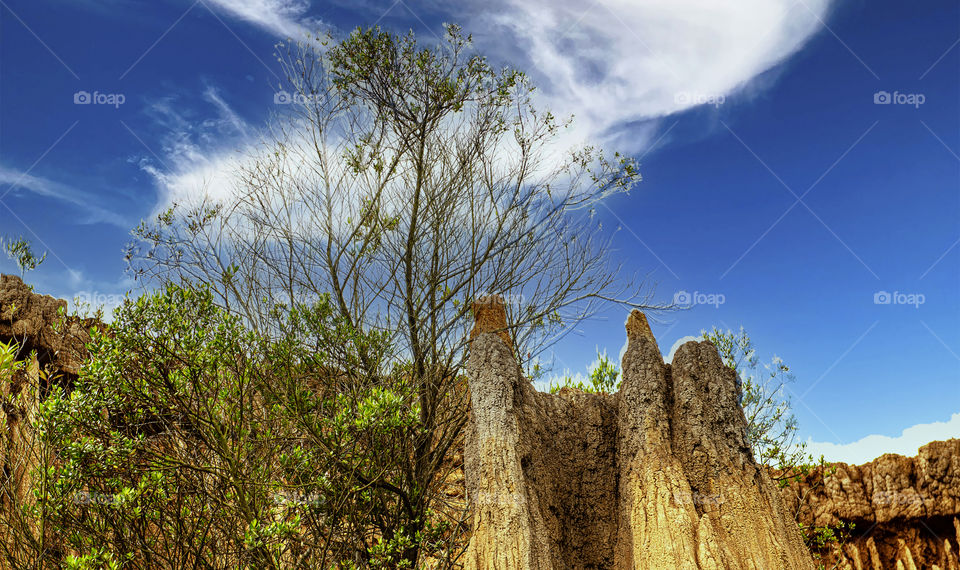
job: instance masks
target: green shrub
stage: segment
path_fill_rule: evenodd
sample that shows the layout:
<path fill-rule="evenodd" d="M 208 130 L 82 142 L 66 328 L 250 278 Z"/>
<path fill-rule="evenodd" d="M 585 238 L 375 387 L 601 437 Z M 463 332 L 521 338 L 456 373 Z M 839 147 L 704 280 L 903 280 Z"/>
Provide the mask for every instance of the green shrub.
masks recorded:
<path fill-rule="evenodd" d="M 576 381 L 569 377 L 564 377 L 558 382 L 552 382 L 550 386 L 550 393 L 557 393 L 563 388 L 571 388 L 590 393 L 598 393 L 602 392 L 611 393 L 620 389 L 620 373 L 618 367 L 607 357 L 606 353 L 598 353 L 597 365 L 588 373 L 588 383 Z"/>
<path fill-rule="evenodd" d="M 56 389 L 42 405 L 36 427 L 44 445 L 58 451 L 58 460 L 44 467 L 44 486 L 32 488 L 38 506 L 31 512 L 35 523 L 42 511 L 48 527 L 56 530 L 56 545 L 37 552 L 44 564 L 77 568 L 121 566 L 127 568 L 238 567 L 396 567 L 412 544 L 430 555 L 446 546 L 440 539 L 449 528 L 435 517 L 421 522 L 409 501 L 412 478 L 405 470 L 411 431 L 418 429 L 419 411 L 410 383 L 392 356 L 385 335 L 362 334 L 335 317 L 325 296 L 315 304 L 276 308 L 277 327 L 270 339 L 250 332 L 234 317 L 217 308 L 208 289 L 170 286 L 154 295 L 127 301 L 116 313 L 113 325 L 106 332 L 94 331 L 90 357 L 70 394 Z"/>

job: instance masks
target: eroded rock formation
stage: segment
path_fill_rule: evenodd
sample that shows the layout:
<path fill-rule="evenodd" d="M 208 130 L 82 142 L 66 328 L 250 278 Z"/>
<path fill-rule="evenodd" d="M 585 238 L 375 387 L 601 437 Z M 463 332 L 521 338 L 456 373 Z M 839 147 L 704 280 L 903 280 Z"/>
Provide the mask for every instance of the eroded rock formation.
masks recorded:
<path fill-rule="evenodd" d="M 807 525 L 836 526 L 840 521 L 852 522 L 856 525 L 850 540 L 839 553 L 835 550 L 823 553 L 828 568 L 840 559 L 840 567 L 870 570 L 901 568 L 905 570 L 921 569 L 960 570 L 960 440 L 954 439 L 924 445 L 915 458 L 888 454 L 861 466 L 836 463 L 834 474 L 824 477 L 818 472 L 782 491 L 788 507 L 799 514 L 799 521 Z"/>
<path fill-rule="evenodd" d="M 678 350 L 672 364 L 665 364 L 644 315 L 635 310 L 627 321 L 628 347 L 622 361 L 622 387 L 617 394 L 589 394 L 567 389 L 556 395 L 537 392 L 523 375 L 505 339 L 487 331 L 503 331 L 506 319 L 493 311 L 474 332 L 468 369 L 472 408 L 465 446 L 466 487 L 473 509 L 473 534 L 465 558 L 466 569 L 495 569 L 614 568 L 813 569 L 811 558 L 773 482 L 754 462 L 746 438 L 746 420 L 738 403 L 739 394 L 735 374 L 723 365 L 715 347 L 707 342 L 689 342 Z"/>
<path fill-rule="evenodd" d="M 18 277 L 10 275 L 0 275 L 0 342 L 16 341 L 20 348 L 20 354 L 24 356 L 35 350 L 39 365 L 74 379 L 79 373 L 80 365 L 86 353 L 85 344 L 90 341 L 89 328 L 100 324 L 94 320 L 69 317 L 65 316 L 67 301 L 49 296 L 36 294 Z"/>
<path fill-rule="evenodd" d="M 9 381 L 0 383 L 0 485 L 4 492 L 0 497 L 0 508 L 7 508 L 11 502 L 23 497 L 30 484 L 29 478 L 30 468 L 36 463 L 38 450 L 34 443 L 35 435 L 29 429 L 52 382 L 67 386 L 76 379 L 90 339 L 89 326 L 102 326 L 92 319 L 86 320 L 65 316 L 66 301 L 34 293 L 16 276 L 0 275 L 0 342 L 7 343 L 14 342 L 18 347 L 18 359 L 26 360 L 26 366 L 9 376 Z"/>

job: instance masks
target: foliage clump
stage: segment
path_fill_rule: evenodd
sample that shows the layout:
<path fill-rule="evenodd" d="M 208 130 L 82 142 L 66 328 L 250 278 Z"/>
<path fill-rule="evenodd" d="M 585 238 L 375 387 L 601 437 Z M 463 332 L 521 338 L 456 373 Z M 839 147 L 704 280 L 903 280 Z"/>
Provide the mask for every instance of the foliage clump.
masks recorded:
<path fill-rule="evenodd" d="M 14 239 L 7 237 L 0 237 L 0 245 L 9 258 L 15 262 L 20 270 L 20 276 L 22 280 L 26 272 L 34 270 L 46 260 L 46 252 L 38 257 L 33 251 L 31 244 L 25 238 L 21 237 Z"/>
<path fill-rule="evenodd" d="M 19 519 L 28 523 L 14 526 L 12 514 L 4 512 L 4 525 L 17 533 L 13 545 L 6 544 L 6 566 L 21 567 L 58 562 L 70 568 L 291 567 L 403 567 L 408 549 L 417 548 L 427 556 L 445 556 L 452 523 L 429 511 L 424 521 L 410 503 L 411 478 L 404 460 L 410 453 L 408 432 L 419 420 L 419 410 L 404 366 L 397 365 L 384 334 L 361 333 L 335 315 L 326 296 L 311 305 L 278 306 L 275 311 L 282 326 L 272 338 L 255 333 L 213 303 L 212 294 L 203 286 L 189 289 L 169 285 L 158 293 L 123 303 L 107 331 L 92 330 L 91 356 L 69 394 L 56 387 L 43 403 L 33 424 L 40 448 L 56 450 L 56 459 L 35 466 L 30 497 L 20 497 Z M 0 369 L 11 370 L 10 358 L 0 358 Z M 57 531 L 44 537 L 43 528 Z"/>
<path fill-rule="evenodd" d="M 568 376 L 552 382 L 549 389 L 550 393 L 557 394 L 562 388 L 570 388 L 589 393 L 612 393 L 620 389 L 620 372 L 618 366 L 607 357 L 606 353 L 598 353 L 596 363 L 589 372 L 586 383 Z"/>

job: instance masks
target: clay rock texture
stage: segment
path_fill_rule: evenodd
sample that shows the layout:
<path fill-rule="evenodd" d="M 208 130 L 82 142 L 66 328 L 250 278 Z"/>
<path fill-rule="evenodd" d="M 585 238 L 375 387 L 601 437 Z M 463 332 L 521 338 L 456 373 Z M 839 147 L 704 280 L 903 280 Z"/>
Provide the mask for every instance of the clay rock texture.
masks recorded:
<path fill-rule="evenodd" d="M 32 443 L 34 435 L 28 430 L 53 382 L 68 386 L 78 376 L 83 359 L 87 356 L 86 345 L 90 340 L 89 327 L 103 325 L 91 319 L 84 320 L 60 315 L 60 307 L 66 308 L 66 301 L 33 293 L 18 277 L 0 274 L 0 342 L 16 342 L 19 348 L 17 357 L 27 361 L 25 368 L 12 375 L 9 381 L 0 383 L 0 488 L 14 495 L 0 494 L 0 509 L 8 508 L 13 495 L 21 498 L 30 486 L 29 474 L 36 461 Z"/>
<path fill-rule="evenodd" d="M 836 463 L 834 473 L 825 477 L 816 473 L 782 491 L 790 509 L 799 513 L 799 521 L 807 525 L 834 526 L 841 521 L 853 522 L 856 526 L 848 543 L 841 549 L 823 553 L 828 568 L 839 561 L 839 567 L 862 570 L 938 568 L 942 570 L 960 570 L 960 440 L 953 439 L 923 445 L 916 457 L 888 454 L 861 466 Z"/>
<path fill-rule="evenodd" d="M 475 323 L 470 336 L 472 342 L 478 335 L 484 333 L 494 333 L 506 343 L 509 349 L 513 350 L 513 342 L 508 330 L 505 307 L 501 297 L 494 295 L 489 295 L 477 299 L 472 305 Z"/>
<path fill-rule="evenodd" d="M 85 344 L 90 340 L 89 327 L 100 326 L 94 319 L 61 318 L 59 311 L 66 308 L 67 301 L 35 293 L 18 277 L 10 275 L 0 275 L 0 342 L 16 341 L 20 346 L 20 353 L 25 356 L 31 351 L 36 351 L 39 364 L 68 377 L 75 378 L 79 373 L 80 365 L 86 354 Z M 61 320 L 63 326 L 58 326 Z"/>
<path fill-rule="evenodd" d="M 472 508 L 473 534 L 463 562 L 467 569 L 635 568 L 640 569 L 813 569 L 813 561 L 774 483 L 754 462 L 746 438 L 746 420 L 738 403 L 739 390 L 734 372 L 724 366 L 714 346 L 708 342 L 689 342 L 678 350 L 672 364 L 665 364 L 644 315 L 635 310 L 627 321 L 628 347 L 622 361 L 623 380 L 617 394 L 589 394 L 567 389 L 556 395 L 537 392 L 523 375 L 506 342 L 495 334 L 480 332 L 474 335 L 467 372 L 473 405 L 465 442 L 466 488 Z"/>

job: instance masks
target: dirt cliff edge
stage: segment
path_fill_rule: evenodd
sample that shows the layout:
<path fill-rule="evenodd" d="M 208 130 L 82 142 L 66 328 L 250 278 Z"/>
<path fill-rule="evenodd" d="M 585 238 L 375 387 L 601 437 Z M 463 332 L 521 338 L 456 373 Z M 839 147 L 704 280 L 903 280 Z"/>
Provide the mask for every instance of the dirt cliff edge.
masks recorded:
<path fill-rule="evenodd" d="M 920 448 L 916 457 L 887 454 L 863 465 L 833 464 L 835 472 L 825 477 L 818 472 L 782 491 L 790 512 L 799 512 L 799 521 L 805 525 L 834 526 L 843 521 L 856 524 L 847 545 L 823 553 L 827 568 L 839 561 L 839 567 L 862 570 L 937 568 L 941 570 L 960 570 L 958 555 L 960 548 L 960 438 L 930 443 Z"/>

